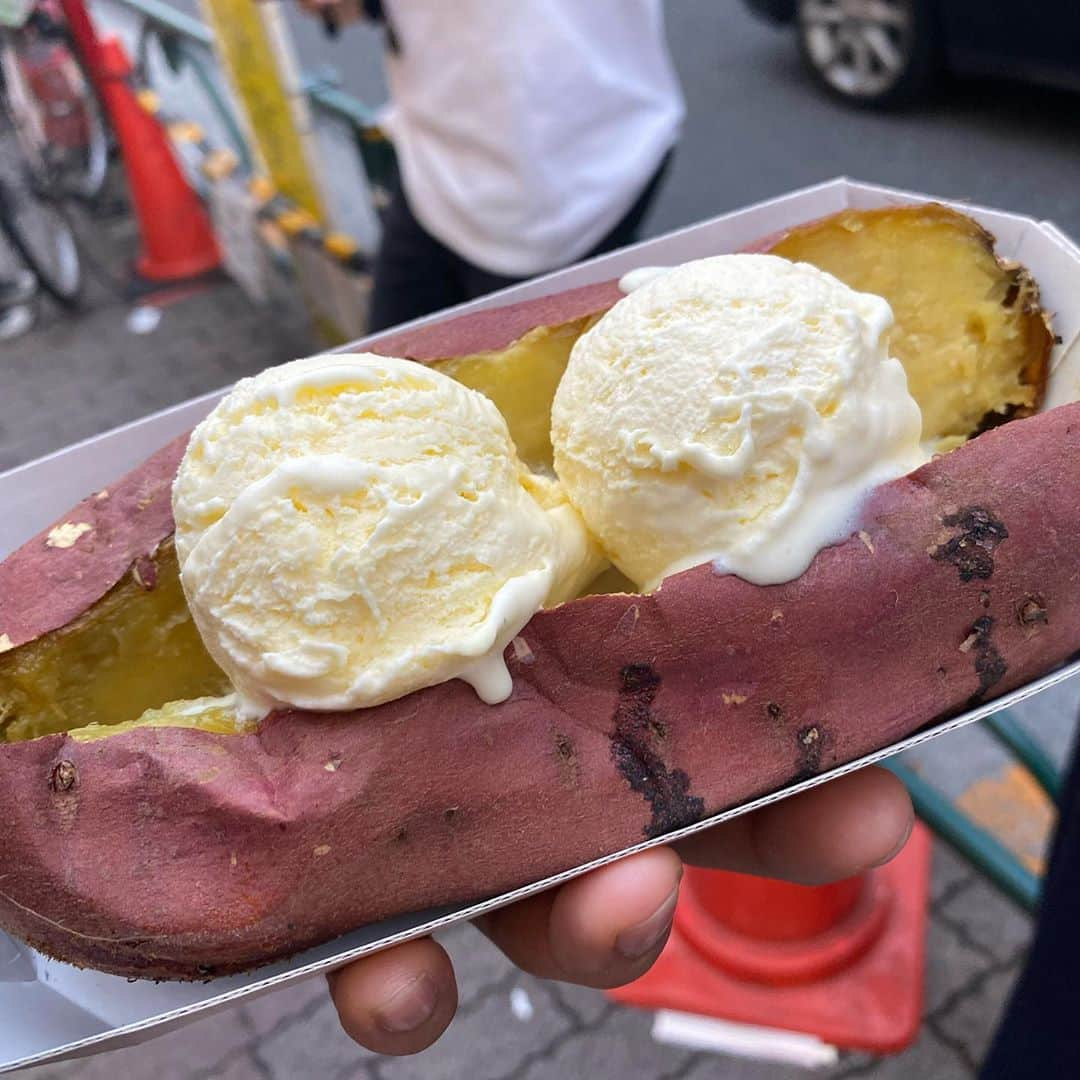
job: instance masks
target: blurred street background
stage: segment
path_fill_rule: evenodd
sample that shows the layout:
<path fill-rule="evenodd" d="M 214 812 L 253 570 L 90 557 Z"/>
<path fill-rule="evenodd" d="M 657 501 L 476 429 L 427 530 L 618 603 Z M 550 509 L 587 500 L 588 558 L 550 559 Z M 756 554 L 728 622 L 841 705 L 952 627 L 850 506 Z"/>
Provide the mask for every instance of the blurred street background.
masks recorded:
<path fill-rule="evenodd" d="M 1065 92 L 985 79 L 948 81 L 929 102 L 896 114 L 857 111 L 835 103 L 811 84 L 800 63 L 791 32 L 760 23 L 734 0 L 681 0 L 667 7 L 669 40 L 687 98 L 688 116 L 683 139 L 644 232 L 653 235 L 833 176 L 845 175 L 1031 214 L 1080 238 L 1080 205 L 1074 186 L 1080 167 L 1079 97 Z M 416 1059 L 379 1059 L 358 1049 L 341 1033 L 321 982 L 308 983 L 212 1017 L 144 1046 L 26 1074 L 36 1079 L 150 1077 L 160 1080 L 279 1078 L 528 1078 L 788 1078 L 803 1075 L 796 1069 L 660 1045 L 651 1036 L 651 1016 L 610 1004 L 600 993 L 547 983 L 519 974 L 476 932 L 460 927 L 445 938 L 457 964 L 462 1010 L 444 1040 Z M 255 305 L 236 284 L 223 283 L 170 298 L 142 322 L 104 272 L 120 273 L 136 242 L 131 220 L 120 214 L 103 228 L 98 267 L 89 267 L 86 307 L 72 317 L 43 300 L 35 330 L 0 347 L 0 469 L 10 468 L 70 443 L 319 348 L 304 306 L 288 279 L 273 279 L 269 304 Z M 1029 918 L 944 846 L 936 844 L 927 953 L 925 1023 L 917 1045 L 897 1059 L 850 1054 L 824 1076 L 971 1078 L 1022 962 L 1031 931 Z M 969 729 L 921 749 L 908 763 L 1039 869 L 1039 848 L 1053 819 L 1047 803 L 983 730 Z M 332 67 L 343 89 L 371 106 L 384 101 L 380 33 L 352 27 L 330 42 L 315 21 L 288 14 L 303 69 L 329 78 Z M 1067 751 L 1080 696 L 1068 684 L 1020 708 L 1017 714 L 1062 762 Z M 122 17 L 104 2 L 96 9 L 103 22 Z"/>

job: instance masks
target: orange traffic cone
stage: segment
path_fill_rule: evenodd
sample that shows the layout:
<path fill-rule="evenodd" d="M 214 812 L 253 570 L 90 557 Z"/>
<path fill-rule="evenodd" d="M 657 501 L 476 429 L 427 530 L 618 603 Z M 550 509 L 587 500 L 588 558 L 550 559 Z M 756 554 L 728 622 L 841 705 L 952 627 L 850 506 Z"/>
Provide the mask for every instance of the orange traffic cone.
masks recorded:
<path fill-rule="evenodd" d="M 915 1040 L 921 1016 L 924 945 L 930 850 L 929 833 L 918 824 L 904 850 L 889 864 L 860 877 L 824 887 L 806 887 L 723 872 L 687 868 L 671 938 L 652 970 L 628 986 L 609 992 L 613 999 L 643 1008 L 674 1010 L 759 1026 L 810 1033 L 835 1046 L 892 1054 Z"/>
<path fill-rule="evenodd" d="M 133 68 L 118 38 L 110 36 L 100 42 L 101 88 L 108 114 L 117 135 L 140 232 L 142 250 L 135 264 L 138 274 L 153 281 L 174 281 L 199 275 L 219 266 L 221 258 L 208 216 L 180 170 L 165 133 L 158 121 L 139 104 L 128 82 Z"/>

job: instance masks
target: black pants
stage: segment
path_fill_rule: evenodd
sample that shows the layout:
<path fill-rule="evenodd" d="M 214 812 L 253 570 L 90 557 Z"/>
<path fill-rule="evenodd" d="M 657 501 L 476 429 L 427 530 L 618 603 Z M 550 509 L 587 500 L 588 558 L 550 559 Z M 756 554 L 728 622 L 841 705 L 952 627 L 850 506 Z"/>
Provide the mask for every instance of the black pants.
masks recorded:
<path fill-rule="evenodd" d="M 981 1073 L 981 1080 L 1053 1080 L 1080 1077 L 1080 919 L 1080 743 L 1076 746 L 1045 884 L 1035 938 L 1025 969 L 1020 978 Z"/>
<path fill-rule="evenodd" d="M 383 238 L 375 262 L 369 329 L 373 333 L 517 283 L 524 279 L 500 275 L 483 270 L 456 254 L 427 232 L 413 215 L 396 175 L 391 185 L 390 200 L 382 215 Z M 585 257 L 590 257 L 619 248 L 635 241 L 642 221 L 651 206 L 670 161 L 669 153 L 625 216 Z"/>

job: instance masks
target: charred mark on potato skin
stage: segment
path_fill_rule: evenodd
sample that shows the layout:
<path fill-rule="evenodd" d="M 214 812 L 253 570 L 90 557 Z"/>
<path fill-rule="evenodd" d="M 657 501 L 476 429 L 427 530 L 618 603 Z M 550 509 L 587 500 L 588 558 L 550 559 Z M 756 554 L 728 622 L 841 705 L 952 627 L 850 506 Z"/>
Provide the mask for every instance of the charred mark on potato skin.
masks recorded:
<path fill-rule="evenodd" d="M 655 693 L 662 681 L 660 676 L 650 664 L 643 663 L 625 665 L 620 672 L 621 686 L 621 693 L 635 693 L 639 691 L 652 691 L 651 701 L 655 697 Z"/>
<path fill-rule="evenodd" d="M 70 792 L 77 782 L 77 771 L 73 762 L 66 760 L 62 760 L 52 770 L 49 781 L 49 786 L 52 791 L 61 793 Z"/>
<path fill-rule="evenodd" d="M 1031 411 L 1016 405 L 1010 405 L 1001 410 L 992 409 L 985 414 L 979 422 L 971 437 L 973 438 L 997 427 L 1002 426 L 1023 415 L 1027 415 Z"/>
<path fill-rule="evenodd" d="M 575 746 L 571 738 L 563 732 L 555 732 L 555 757 L 560 778 L 563 784 L 570 788 L 575 788 L 579 781 L 580 767 Z"/>
<path fill-rule="evenodd" d="M 769 719 L 775 722 L 781 721 L 784 715 L 783 709 L 778 703 L 769 701 L 764 708 Z"/>
<path fill-rule="evenodd" d="M 1016 613 L 1017 621 L 1024 630 L 1026 636 L 1030 637 L 1039 631 L 1040 627 L 1049 623 L 1048 612 L 1044 598 L 1037 594 L 1025 596 L 1016 606 Z"/>
<path fill-rule="evenodd" d="M 821 770 L 825 741 L 821 728 L 817 725 L 810 725 L 799 730 L 796 735 L 797 743 L 798 767 L 794 778 L 795 782 L 805 780 L 817 775 Z"/>
<path fill-rule="evenodd" d="M 984 508 L 971 506 L 941 519 L 944 526 L 958 530 L 955 535 L 932 550 L 930 554 L 933 560 L 950 563 L 956 567 L 961 581 L 966 582 L 976 579 L 985 580 L 992 576 L 994 565 L 993 552 L 1000 543 L 1010 536 L 1005 525 Z"/>
<path fill-rule="evenodd" d="M 969 639 L 972 643 L 969 650 L 973 653 L 975 671 L 979 681 L 977 691 L 968 699 L 967 706 L 971 708 L 981 704 L 992 687 L 1002 679 L 1008 670 L 1008 666 L 991 637 L 995 619 L 989 616 L 982 616 L 974 622 Z"/>
<path fill-rule="evenodd" d="M 650 664 L 627 664 L 620 672 L 619 697 L 614 716 L 614 730 L 610 736 L 612 759 L 632 790 L 642 795 L 651 807 L 651 820 L 642 831 L 650 839 L 697 821 L 705 811 L 704 800 L 689 793 L 690 778 L 684 770 L 668 768 L 655 747 L 658 729 L 666 733 L 666 729 L 653 713 L 653 704 L 662 679 Z"/>

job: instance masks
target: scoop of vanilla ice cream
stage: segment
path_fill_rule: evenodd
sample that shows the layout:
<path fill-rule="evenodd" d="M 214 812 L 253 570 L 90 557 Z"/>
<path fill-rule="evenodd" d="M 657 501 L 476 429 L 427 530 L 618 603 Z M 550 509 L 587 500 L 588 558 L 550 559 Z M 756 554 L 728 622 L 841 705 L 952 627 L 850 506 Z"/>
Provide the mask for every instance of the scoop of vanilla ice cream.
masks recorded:
<path fill-rule="evenodd" d="M 486 397 L 429 368 L 407 361 L 366 354 L 322 356 L 286 364 L 241 382 L 194 432 L 172 493 L 182 585 L 208 651 L 236 685 L 243 713 L 256 716 L 282 705 L 334 711 L 374 705 L 452 678 L 465 679 L 488 701 L 502 700 L 511 690 L 502 650 L 539 608 L 575 594 L 602 565 L 579 517 L 554 481 L 530 474 L 519 461 L 503 417 Z"/>
<path fill-rule="evenodd" d="M 612 561 L 639 586 L 651 590 L 667 575 L 707 561 L 759 585 L 798 578 L 820 548 L 848 534 L 860 500 L 874 485 L 906 473 L 926 460 L 919 445 L 921 416 L 899 361 L 888 356 L 887 339 L 894 318 L 885 299 L 852 290 L 824 271 L 771 256 L 745 254 L 701 259 L 664 272 L 650 271 L 628 285 L 632 290 L 576 343 L 554 401 L 552 423 L 555 469 L 569 496 Z"/>

